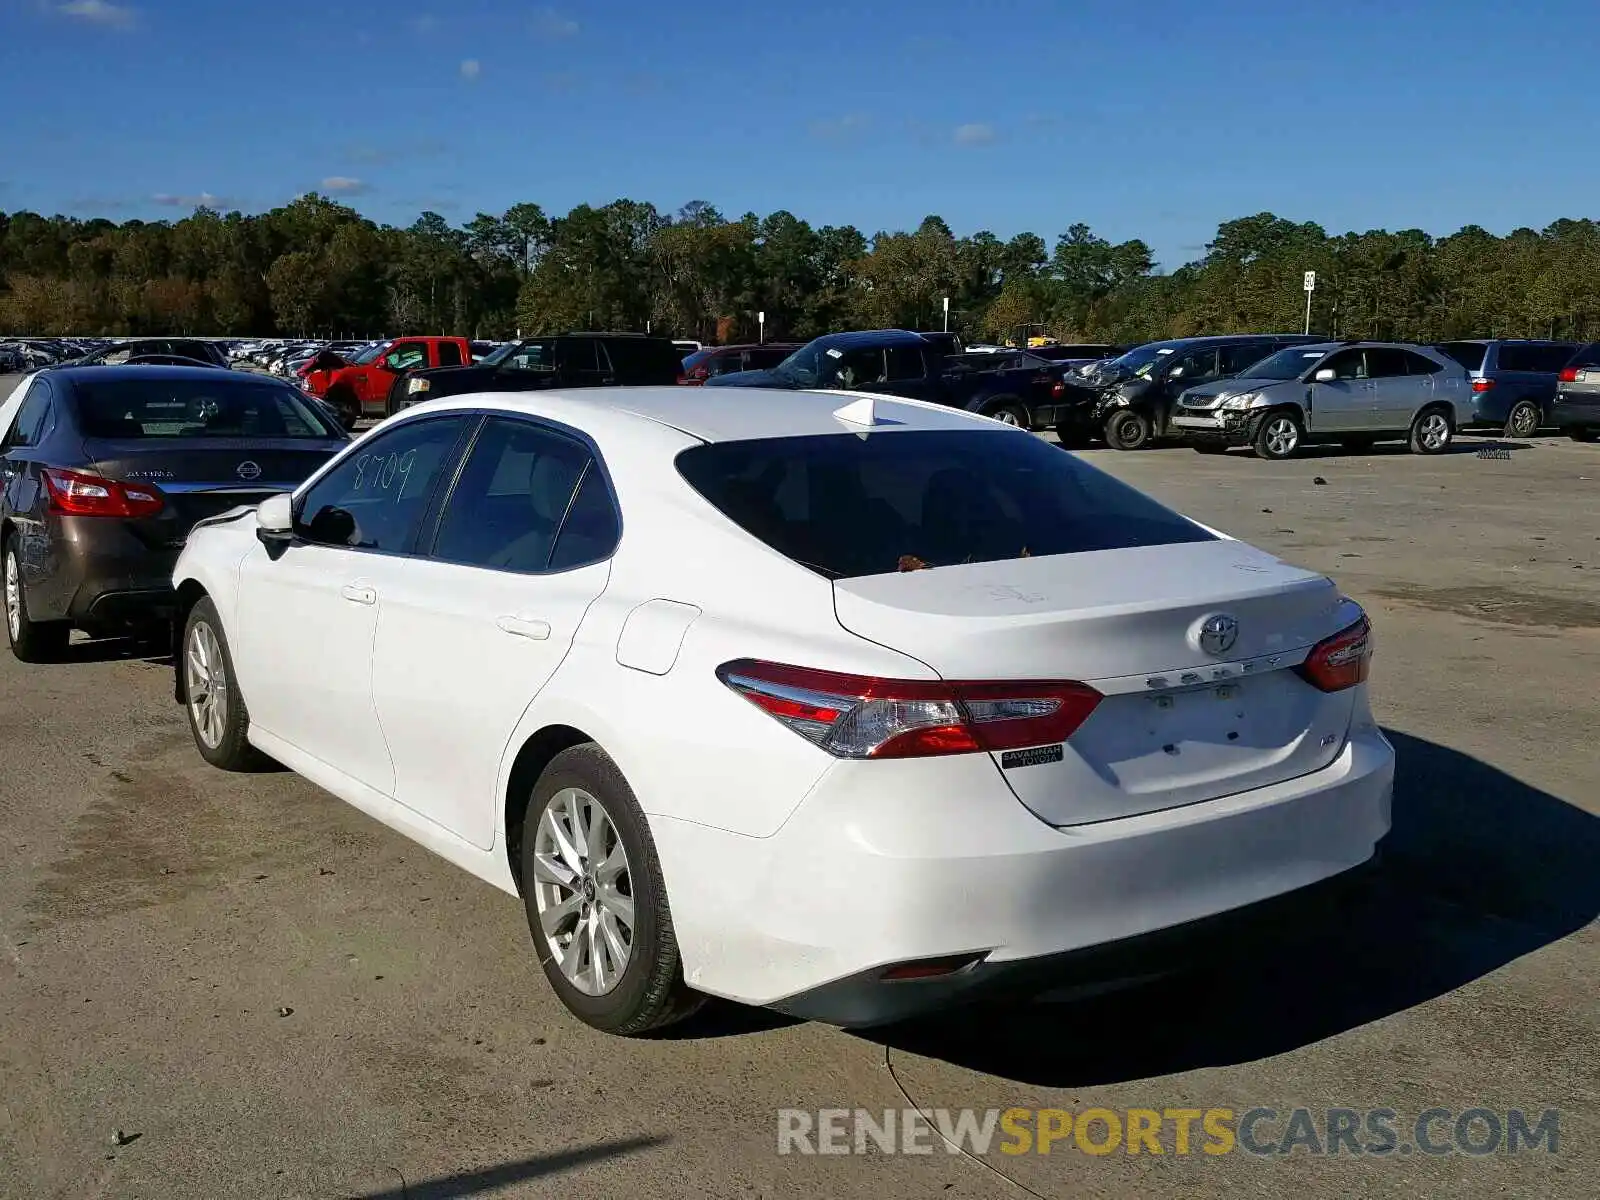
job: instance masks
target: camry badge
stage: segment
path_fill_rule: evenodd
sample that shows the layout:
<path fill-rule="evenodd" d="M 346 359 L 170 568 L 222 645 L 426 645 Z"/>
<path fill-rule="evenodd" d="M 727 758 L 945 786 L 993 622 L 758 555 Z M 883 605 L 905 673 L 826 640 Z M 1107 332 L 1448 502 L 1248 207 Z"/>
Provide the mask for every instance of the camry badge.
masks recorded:
<path fill-rule="evenodd" d="M 1211 656 L 1220 656 L 1230 651 L 1237 641 L 1239 632 L 1239 621 L 1230 614 L 1221 613 L 1208 616 L 1198 622 L 1191 632 L 1191 640 L 1198 649 Z"/>
<path fill-rule="evenodd" d="M 242 480 L 251 481 L 258 479 L 262 473 L 262 468 L 253 461 L 246 461 L 239 464 L 235 471 Z"/>

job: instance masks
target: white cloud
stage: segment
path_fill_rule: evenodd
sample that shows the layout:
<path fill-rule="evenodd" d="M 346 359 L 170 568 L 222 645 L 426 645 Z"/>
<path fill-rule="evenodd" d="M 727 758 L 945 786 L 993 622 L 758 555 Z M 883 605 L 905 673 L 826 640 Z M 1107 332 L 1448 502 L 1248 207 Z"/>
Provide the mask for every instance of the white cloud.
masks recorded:
<path fill-rule="evenodd" d="M 476 81 L 481 76 L 482 70 L 480 61 L 475 59 L 466 59 L 459 64 L 459 72 L 462 79 L 471 82 Z"/>
<path fill-rule="evenodd" d="M 191 208 L 203 207 L 216 209 L 227 207 L 232 203 L 229 198 L 205 192 L 193 195 L 158 193 L 150 198 L 155 204 L 168 207 Z"/>
<path fill-rule="evenodd" d="M 858 113 L 850 113 L 835 119 L 812 121 L 809 125 L 809 131 L 813 137 L 824 139 L 835 139 L 847 137 L 863 130 L 868 125 L 868 117 Z"/>
<path fill-rule="evenodd" d="M 958 126 L 953 132 L 953 140 L 959 146 L 979 146 L 991 144 L 997 136 L 993 126 L 985 123 L 968 123 Z"/>
<path fill-rule="evenodd" d="M 577 35 L 580 31 L 580 26 L 577 20 L 565 16 L 553 8 L 548 7 L 540 10 L 535 16 L 533 26 L 536 33 L 549 38 L 565 38 Z"/>
<path fill-rule="evenodd" d="M 357 195 L 370 190 L 369 185 L 357 178 L 345 176 L 331 176 L 322 180 L 321 186 L 324 191 L 349 195 Z"/>
<path fill-rule="evenodd" d="M 136 22 L 136 13 L 133 8 L 112 3 L 107 0 L 67 0 L 54 6 L 58 14 L 87 23 L 112 28 L 130 28 Z"/>

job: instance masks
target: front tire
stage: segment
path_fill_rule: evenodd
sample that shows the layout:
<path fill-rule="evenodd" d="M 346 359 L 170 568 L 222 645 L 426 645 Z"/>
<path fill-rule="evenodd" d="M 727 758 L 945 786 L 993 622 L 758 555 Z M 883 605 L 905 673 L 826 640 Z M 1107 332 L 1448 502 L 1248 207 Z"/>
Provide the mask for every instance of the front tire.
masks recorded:
<path fill-rule="evenodd" d="M 558 997 L 575 1016 L 596 1029 L 624 1036 L 645 1034 L 692 1015 L 705 999 L 685 986 L 661 867 L 644 817 L 620 769 L 593 743 L 572 747 L 555 756 L 535 784 L 527 805 L 520 850 L 522 885 L 527 916 L 543 969 Z"/>
<path fill-rule="evenodd" d="M 329 391 L 325 399 L 338 415 L 346 430 L 353 431 L 362 414 L 360 401 L 352 390 L 346 387 L 337 387 Z"/>
<path fill-rule="evenodd" d="M 30 619 L 27 610 L 26 588 L 21 572 L 18 534 L 13 533 L 6 538 L 0 553 L 0 590 L 3 600 L 8 641 L 15 658 L 25 663 L 46 663 L 60 658 L 70 639 L 71 623 L 66 621 L 37 622 Z"/>
<path fill-rule="evenodd" d="M 204 597 L 191 609 L 180 645 L 179 669 L 183 683 L 182 697 L 192 734 L 200 754 L 208 763 L 222 770 L 238 772 L 262 770 L 269 761 L 248 742 L 249 717 L 220 620 L 210 597 Z"/>
<path fill-rule="evenodd" d="M 1449 449 L 1454 437 L 1454 423 L 1449 413 L 1443 409 L 1437 407 L 1422 410 L 1413 421 L 1408 440 L 1408 446 L 1412 453 L 1429 455 L 1443 453 Z"/>
<path fill-rule="evenodd" d="M 1530 400 L 1523 400 L 1516 403 L 1508 414 L 1504 431 L 1504 435 L 1509 438 L 1531 438 L 1536 434 L 1542 423 L 1542 413 L 1538 404 Z"/>
<path fill-rule="evenodd" d="M 1298 450 L 1303 442 L 1305 432 L 1303 423 L 1297 414 L 1290 410 L 1278 410 L 1267 414 L 1262 420 L 1252 444 L 1256 456 L 1273 461 L 1281 461 L 1292 457 Z"/>
<path fill-rule="evenodd" d="M 1149 445 L 1153 435 L 1151 423 L 1143 414 L 1127 409 L 1115 411 L 1107 420 L 1105 426 L 1105 439 L 1108 445 L 1118 450 L 1133 451 L 1142 449 Z"/>

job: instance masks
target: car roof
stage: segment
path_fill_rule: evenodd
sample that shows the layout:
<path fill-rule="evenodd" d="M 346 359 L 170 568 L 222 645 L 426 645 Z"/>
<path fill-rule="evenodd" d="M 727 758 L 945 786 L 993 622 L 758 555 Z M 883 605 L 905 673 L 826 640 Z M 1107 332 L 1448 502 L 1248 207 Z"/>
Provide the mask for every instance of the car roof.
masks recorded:
<path fill-rule="evenodd" d="M 926 344 L 923 335 L 910 331 L 895 329 L 869 331 L 857 331 L 825 335 L 816 339 L 816 343 L 830 346 L 847 348 L 864 345 Z"/>
<path fill-rule="evenodd" d="M 953 429 L 1026 433 L 986 417 L 941 405 L 890 396 L 848 392 L 750 388 L 729 389 L 647 386 L 523 392 L 475 393 L 441 399 L 407 410 L 406 417 L 455 409 L 494 409 L 548 418 L 599 437 L 626 436 L 628 429 L 649 425 L 673 429 L 706 442 L 719 442 L 860 432 L 862 428 L 841 421 L 834 412 L 868 398 L 872 401 L 879 431 Z"/>
<path fill-rule="evenodd" d="M 113 381 L 126 379 L 157 380 L 201 379 L 215 383 L 220 379 L 233 379 L 269 383 L 280 386 L 288 386 L 279 380 L 269 376 L 223 370 L 213 367 L 196 366 L 136 365 L 66 366 L 47 369 L 51 380 L 71 385 L 81 381 Z"/>

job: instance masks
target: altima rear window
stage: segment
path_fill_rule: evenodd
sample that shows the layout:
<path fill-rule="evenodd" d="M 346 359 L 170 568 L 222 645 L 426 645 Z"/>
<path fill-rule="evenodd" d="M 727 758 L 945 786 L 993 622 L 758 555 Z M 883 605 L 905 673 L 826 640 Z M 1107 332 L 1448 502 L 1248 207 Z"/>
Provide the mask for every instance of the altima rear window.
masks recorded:
<path fill-rule="evenodd" d="M 123 379 L 76 382 L 72 391 L 80 432 L 87 438 L 109 440 L 247 437 L 325 439 L 337 436 L 312 406 L 283 385 L 253 382 L 246 377 L 218 371 L 215 378 Z"/>
<path fill-rule="evenodd" d="M 958 430 L 829 435 L 715 443 L 684 451 L 676 458 L 679 471 L 690 485 L 729 519 L 785 556 L 833 579 L 988 561 L 1212 540 L 1214 536 L 1153 500 L 1041 439 L 998 431 Z"/>

